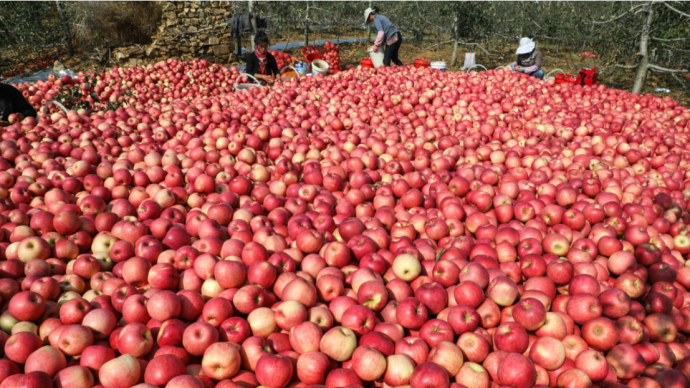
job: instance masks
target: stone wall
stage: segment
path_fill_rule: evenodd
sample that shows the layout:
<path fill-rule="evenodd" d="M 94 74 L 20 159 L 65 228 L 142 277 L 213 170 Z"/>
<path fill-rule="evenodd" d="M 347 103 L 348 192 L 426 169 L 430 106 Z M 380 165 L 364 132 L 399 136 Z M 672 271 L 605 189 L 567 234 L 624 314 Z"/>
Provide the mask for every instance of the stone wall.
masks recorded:
<path fill-rule="evenodd" d="M 120 48 L 113 50 L 112 57 L 120 66 L 136 66 L 170 58 L 189 60 L 197 57 L 204 58 L 212 62 L 225 64 L 232 61 L 236 40 L 231 38 L 230 27 L 224 25 L 232 18 L 233 14 L 231 2 L 222 1 L 184 2 L 166 2 L 163 6 L 163 12 L 158 33 L 152 38 L 153 42 L 147 46 L 138 45 Z"/>

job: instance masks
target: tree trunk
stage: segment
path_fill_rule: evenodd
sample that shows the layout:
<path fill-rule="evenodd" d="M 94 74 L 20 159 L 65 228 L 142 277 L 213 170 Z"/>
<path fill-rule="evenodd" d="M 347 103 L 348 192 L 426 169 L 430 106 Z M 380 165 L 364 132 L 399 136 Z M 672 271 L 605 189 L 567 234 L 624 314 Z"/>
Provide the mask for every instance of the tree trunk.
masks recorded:
<path fill-rule="evenodd" d="M 72 43 L 71 37 L 70 30 L 67 19 L 64 12 L 64 4 L 60 1 L 56 0 L 56 6 L 57 10 L 61 23 L 63 32 L 63 36 L 65 40 L 68 53 L 68 57 L 72 57 L 74 54 L 74 49 Z"/>
<path fill-rule="evenodd" d="M 371 23 L 367 24 L 367 44 L 373 43 L 371 41 L 372 36 L 371 33 Z M 370 9 L 372 5 L 372 1 L 370 0 L 369 3 L 369 7 Z"/>
<path fill-rule="evenodd" d="M 250 37 L 251 46 L 250 50 L 254 50 L 255 44 L 254 39 L 257 33 L 256 12 L 254 5 L 254 1 L 250 0 L 248 2 L 250 16 L 251 26 L 251 39 Z"/>
<path fill-rule="evenodd" d="M 304 24 L 304 35 L 305 47 L 310 45 L 309 44 L 309 27 L 308 23 L 309 17 L 309 11 L 310 9 L 308 1 L 307 3 L 306 14 Z"/>
<path fill-rule="evenodd" d="M 649 64 L 648 45 L 650 37 L 650 29 L 653 16 L 653 2 L 650 1 L 647 8 L 647 14 L 640 38 L 639 55 L 638 70 L 633 88 L 631 93 L 640 93 L 642 90 L 646 81 Z"/>
<path fill-rule="evenodd" d="M 455 13 L 454 18 L 454 44 L 451 63 L 450 66 L 455 66 L 457 59 L 459 31 L 459 17 L 458 12 L 459 12 L 457 8 L 458 6 L 456 5 Z"/>

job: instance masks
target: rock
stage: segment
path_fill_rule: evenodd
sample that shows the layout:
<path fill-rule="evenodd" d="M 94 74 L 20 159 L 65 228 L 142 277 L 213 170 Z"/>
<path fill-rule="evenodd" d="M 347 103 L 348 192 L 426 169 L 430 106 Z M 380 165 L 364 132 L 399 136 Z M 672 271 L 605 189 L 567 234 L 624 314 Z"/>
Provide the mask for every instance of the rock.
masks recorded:
<path fill-rule="evenodd" d="M 54 63 L 53 68 L 53 72 L 56 73 L 67 70 L 65 66 L 60 62 L 56 60 Z"/>
<path fill-rule="evenodd" d="M 217 46 L 213 46 L 214 55 L 216 56 L 220 56 L 225 54 L 229 54 L 230 52 L 230 46 L 228 45 L 215 45 Z"/>

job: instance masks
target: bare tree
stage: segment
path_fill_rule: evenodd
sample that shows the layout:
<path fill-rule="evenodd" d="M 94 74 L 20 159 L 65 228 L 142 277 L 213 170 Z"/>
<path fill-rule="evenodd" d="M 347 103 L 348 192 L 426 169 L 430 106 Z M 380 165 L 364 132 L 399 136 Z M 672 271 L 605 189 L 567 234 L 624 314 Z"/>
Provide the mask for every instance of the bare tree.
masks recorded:
<path fill-rule="evenodd" d="M 255 46 L 255 42 L 254 39 L 257 33 L 257 28 L 256 15 L 258 11 L 255 8 L 255 4 L 253 0 L 249 0 L 248 2 L 249 14 L 251 25 L 251 36 L 250 40 L 251 44 L 251 49 L 253 50 Z"/>
<path fill-rule="evenodd" d="M 371 28 L 371 24 L 367 24 L 367 44 L 371 43 L 372 36 L 371 32 L 372 32 Z M 369 8 L 373 7 L 372 6 L 372 1 L 370 0 L 369 3 Z"/>
<path fill-rule="evenodd" d="M 455 66 L 457 59 L 458 46 L 459 32 L 459 11 L 458 7 L 454 7 L 455 9 L 454 16 L 453 29 L 453 33 L 454 43 L 452 57 L 450 66 Z"/>
<path fill-rule="evenodd" d="M 56 7 L 58 14 L 62 27 L 63 34 L 65 42 L 67 48 L 68 56 L 71 57 L 74 55 L 74 48 L 72 42 L 69 24 L 67 19 L 65 15 L 64 7 L 64 3 L 62 1 L 56 0 Z"/>
<path fill-rule="evenodd" d="M 309 46 L 309 22 L 310 6 L 309 1 L 306 1 L 306 8 L 304 22 L 304 41 L 305 46 Z"/>
<path fill-rule="evenodd" d="M 649 1 L 645 11 L 647 13 L 641 34 L 640 39 L 639 52 L 638 56 L 639 60 L 638 65 L 638 70 L 632 92 L 637 93 L 641 92 L 646 80 L 649 67 L 648 45 L 650 37 L 650 29 L 654 11 L 653 5 L 653 1 Z"/>

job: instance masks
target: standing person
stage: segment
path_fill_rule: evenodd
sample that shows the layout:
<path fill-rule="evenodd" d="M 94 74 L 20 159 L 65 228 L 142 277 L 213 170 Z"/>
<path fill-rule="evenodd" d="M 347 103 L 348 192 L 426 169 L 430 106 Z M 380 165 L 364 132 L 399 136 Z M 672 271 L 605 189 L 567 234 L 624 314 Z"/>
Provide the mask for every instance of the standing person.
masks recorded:
<path fill-rule="evenodd" d="M 21 114 L 24 118 L 29 117 L 37 118 L 37 113 L 30 103 L 26 100 L 20 91 L 14 87 L 8 84 L 0 84 L 0 125 L 8 125 L 9 114 L 17 113 Z"/>
<path fill-rule="evenodd" d="M 265 33 L 259 32 L 255 37 L 255 51 L 247 56 L 247 60 L 246 73 L 251 75 L 265 83 L 273 83 L 279 76 L 280 70 L 278 69 L 276 59 L 268 50 L 269 39 Z"/>
<path fill-rule="evenodd" d="M 540 79 L 544 79 L 544 72 L 542 69 L 542 55 L 541 51 L 536 49 L 536 45 L 533 40 L 528 37 L 520 38 L 520 43 L 518 48 L 516 51 L 517 57 L 517 61 L 511 64 L 511 69 L 516 71 L 523 72 L 529 75 Z"/>
<path fill-rule="evenodd" d="M 364 13 L 365 19 L 365 24 L 373 23 L 374 26 L 377 32 L 377 36 L 373 47 L 373 51 L 377 51 L 379 46 L 386 42 L 386 46 L 384 54 L 383 65 L 389 66 L 392 60 L 397 66 L 403 66 L 402 62 L 399 60 L 398 55 L 402 40 L 401 34 L 395 26 L 390 21 L 387 17 L 379 14 L 378 6 L 371 8 L 367 8 Z"/>

